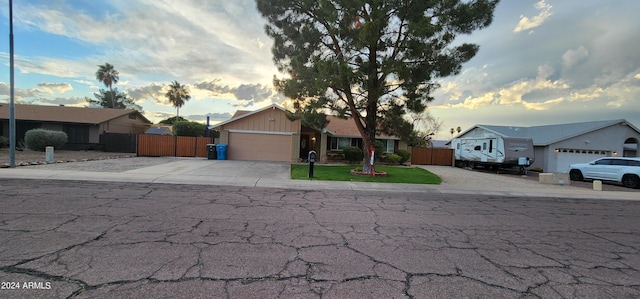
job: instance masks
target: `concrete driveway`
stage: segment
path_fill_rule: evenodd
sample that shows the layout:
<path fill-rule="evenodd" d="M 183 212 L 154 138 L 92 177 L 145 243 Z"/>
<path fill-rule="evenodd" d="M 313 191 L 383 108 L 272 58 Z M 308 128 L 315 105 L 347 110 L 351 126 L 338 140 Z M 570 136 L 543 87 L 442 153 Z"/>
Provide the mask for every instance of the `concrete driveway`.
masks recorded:
<path fill-rule="evenodd" d="M 404 184 L 392 184 L 306 180 L 290 180 L 290 163 L 286 162 L 220 160 L 209 160 L 201 158 L 151 157 L 126 158 L 32 166 L 0 170 L 0 178 L 17 178 L 98 181 L 180 184 L 220 185 L 251 187 L 262 187 L 313 190 L 324 190 L 328 189 L 396 192 L 433 192 L 442 193 L 523 196 L 613 199 L 640 199 L 637 192 L 602 192 L 572 186 L 540 185 L 537 180 L 527 179 L 517 176 L 502 176 L 445 166 L 419 166 L 443 178 L 441 185 Z"/>

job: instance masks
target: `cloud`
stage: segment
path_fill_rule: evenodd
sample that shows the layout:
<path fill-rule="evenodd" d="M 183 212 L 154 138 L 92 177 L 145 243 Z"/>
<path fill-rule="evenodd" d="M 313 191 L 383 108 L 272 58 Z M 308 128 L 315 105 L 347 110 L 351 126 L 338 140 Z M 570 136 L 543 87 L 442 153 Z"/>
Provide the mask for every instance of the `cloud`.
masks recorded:
<path fill-rule="evenodd" d="M 535 28 L 540 26 L 552 15 L 551 10 L 552 6 L 546 3 L 545 0 L 541 0 L 534 5 L 536 9 L 540 10 L 539 14 L 531 18 L 524 16 L 520 16 L 520 20 L 513 32 L 517 33 Z"/>
<path fill-rule="evenodd" d="M 14 96 L 16 101 L 24 100 L 28 98 L 32 98 L 37 97 L 44 92 L 42 89 L 36 88 L 23 89 L 14 87 Z M 7 96 L 6 99 L 9 100 L 10 96 L 10 84 L 4 82 L 0 82 L 0 95 Z"/>
<path fill-rule="evenodd" d="M 567 50 L 562 56 L 563 66 L 567 68 L 571 68 L 579 62 L 589 57 L 589 51 L 583 46 L 581 46 L 574 50 L 572 49 Z"/>
<path fill-rule="evenodd" d="M 481 85 L 473 85 L 473 89 L 467 89 L 465 97 L 462 101 L 455 103 L 446 103 L 435 107 L 463 108 L 468 109 L 476 109 L 487 106 L 508 106 L 521 105 L 527 109 L 540 110 L 545 110 L 564 101 L 557 94 L 563 94 L 570 88 L 569 84 L 561 80 L 551 80 L 550 78 L 555 73 L 555 69 L 551 66 L 546 64 L 538 67 L 536 77 L 528 79 L 524 78 L 506 85 L 487 90 Z M 438 97 L 454 97 L 462 95 L 458 89 L 454 87 L 458 86 L 465 86 L 461 83 L 452 85 L 448 82 L 445 89 L 436 91 Z M 545 99 L 548 97 L 555 97 L 552 99 Z"/>
<path fill-rule="evenodd" d="M 67 91 L 73 90 L 73 87 L 68 83 L 39 83 L 38 86 L 40 88 L 45 92 L 50 94 L 54 94 L 54 92 L 63 93 Z"/>
<path fill-rule="evenodd" d="M 547 110 L 554 106 L 555 106 L 563 102 L 565 100 L 562 98 L 558 98 L 560 99 L 549 100 L 541 103 L 537 103 L 523 102 L 523 105 L 526 109 L 531 110 Z"/>
<path fill-rule="evenodd" d="M 195 88 L 207 92 L 213 96 L 218 96 L 232 93 L 232 88 L 225 84 L 220 84 L 221 79 L 212 79 L 214 80 L 201 81 L 197 82 L 192 86 Z"/>
<path fill-rule="evenodd" d="M 72 60 L 43 57 L 26 57 L 14 54 L 14 66 L 23 74 L 32 74 L 48 75 L 65 78 L 73 78 L 81 76 L 80 74 L 88 70 L 87 65 L 82 59 L 76 60 Z M 9 53 L 0 52 L 0 59 L 4 59 L 9 60 Z"/>
<path fill-rule="evenodd" d="M 169 102 L 165 95 L 167 86 L 164 84 L 156 83 L 154 82 L 149 85 L 141 87 L 126 90 L 128 95 L 135 100 L 143 100 L 152 99 L 157 103 L 161 103 L 163 104 Z"/>
<path fill-rule="evenodd" d="M 206 121 L 207 115 L 210 119 L 210 124 L 214 124 L 231 118 L 232 115 L 229 113 L 209 113 L 204 115 L 200 114 L 201 115 L 193 114 L 185 116 L 186 118 L 190 120 L 195 121 L 206 123 Z"/>
<path fill-rule="evenodd" d="M 270 46 L 271 40 L 264 32 L 262 24 L 267 23 L 257 11 L 253 0 L 203 2 L 195 0 L 173 1 L 168 0 L 148 1 L 127 1 L 115 0 L 102 5 L 99 9 L 80 9 L 64 2 L 27 4 L 16 12 L 16 23 L 33 31 L 38 30 L 55 35 L 67 37 L 72 41 L 99 48 L 101 53 L 96 55 L 76 57 L 86 67 L 66 69 L 64 59 L 33 58 L 29 61 L 22 62 L 20 67 L 25 72 L 50 74 L 71 77 L 91 78 L 96 65 L 108 61 L 120 71 L 121 78 L 151 74 L 164 74 L 169 82 L 173 78 L 200 80 L 204 78 L 221 77 L 233 84 L 244 82 L 264 82 L 272 77 L 277 71 L 271 60 Z"/>

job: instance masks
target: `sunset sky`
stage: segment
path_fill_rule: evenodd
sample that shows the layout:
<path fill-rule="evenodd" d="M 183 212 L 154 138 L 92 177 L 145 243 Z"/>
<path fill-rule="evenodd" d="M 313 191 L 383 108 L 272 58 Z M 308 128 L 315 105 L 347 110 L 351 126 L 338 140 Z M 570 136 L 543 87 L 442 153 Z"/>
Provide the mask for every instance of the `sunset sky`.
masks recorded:
<path fill-rule="evenodd" d="M 114 87 L 126 92 L 144 109 L 146 117 L 155 122 L 174 116 L 176 112 L 163 95 L 163 87 L 174 80 L 188 86 L 193 98 L 180 109 L 180 115 L 192 121 L 204 121 L 209 115 L 213 123 L 227 119 L 238 109 L 252 110 L 285 100 L 272 89 L 273 75 L 280 76 L 272 62 L 271 40 L 264 32 L 265 21 L 257 11 L 253 0 L 218 1 L 172 0 L 113 0 L 107 1 L 13 0 L 14 21 L 16 102 L 46 105 L 86 106 L 85 98 L 105 87 L 94 78 L 98 65 L 111 62 L 120 73 L 120 80 Z M 460 42 L 472 42 L 480 45 L 480 53 L 464 66 L 461 75 L 440 80 L 441 88 L 434 93 L 435 101 L 429 104 L 431 114 L 443 121 L 442 130 L 435 138 L 450 139 L 449 128 L 460 126 L 464 131 L 475 124 L 527 126 L 624 118 L 640 128 L 640 17 L 640 0 L 567 0 L 525 1 L 503 0 L 497 7 L 493 24 L 488 28 L 460 38 Z M 9 23 L 8 0 L 0 0 L 0 102 L 9 102 Z"/>

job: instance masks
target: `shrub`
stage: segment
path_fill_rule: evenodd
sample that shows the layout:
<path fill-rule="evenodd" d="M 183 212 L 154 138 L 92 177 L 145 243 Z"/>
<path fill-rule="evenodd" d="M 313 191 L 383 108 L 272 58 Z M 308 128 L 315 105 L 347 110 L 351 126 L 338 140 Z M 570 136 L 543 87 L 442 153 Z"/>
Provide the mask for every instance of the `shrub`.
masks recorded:
<path fill-rule="evenodd" d="M 402 149 L 401 149 L 397 151 L 397 153 L 401 158 L 399 162 L 401 164 L 403 164 L 409 160 L 411 156 L 411 154 L 409 151 Z"/>
<path fill-rule="evenodd" d="M 392 153 L 388 153 L 386 157 L 386 161 L 392 165 L 397 164 L 401 161 L 402 157 L 399 155 Z"/>
<path fill-rule="evenodd" d="M 68 140 L 68 137 L 66 133 L 61 131 L 55 131 L 43 129 L 33 129 L 25 132 L 25 143 L 27 148 L 36 151 L 45 151 L 47 146 L 52 146 L 56 149 L 61 149 Z"/>
<path fill-rule="evenodd" d="M 362 161 L 364 157 L 363 151 L 358 147 L 357 147 L 351 146 L 353 147 L 348 147 L 344 149 L 343 148 L 343 152 L 345 159 L 349 161 L 349 163 L 357 163 Z"/>
<path fill-rule="evenodd" d="M 206 125 L 201 123 L 188 121 L 178 121 L 173 124 L 173 129 L 174 135 L 179 136 L 201 137 L 205 135 Z"/>
<path fill-rule="evenodd" d="M 9 146 L 9 139 L 3 136 L 0 136 L 0 148 L 4 148 Z"/>

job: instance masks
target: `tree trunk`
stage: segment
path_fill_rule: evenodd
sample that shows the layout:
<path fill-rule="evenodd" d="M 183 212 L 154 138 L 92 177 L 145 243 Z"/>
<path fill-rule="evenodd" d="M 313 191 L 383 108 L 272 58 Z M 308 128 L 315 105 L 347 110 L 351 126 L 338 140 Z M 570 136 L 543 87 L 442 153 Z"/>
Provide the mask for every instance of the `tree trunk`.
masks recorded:
<path fill-rule="evenodd" d="M 375 105 L 370 105 L 367 108 L 367 114 L 365 117 L 365 125 L 363 137 L 363 148 L 365 159 L 363 165 L 363 171 L 367 173 L 371 173 L 373 171 L 370 167 L 373 161 L 375 165 L 375 159 L 376 158 L 372 159 L 371 154 L 371 148 L 375 146 L 375 141 L 377 118 L 376 112 L 377 106 Z"/>
<path fill-rule="evenodd" d="M 111 104 L 109 108 L 115 108 L 114 102 L 115 102 L 113 89 L 111 88 L 113 87 L 109 86 L 111 95 Z"/>

